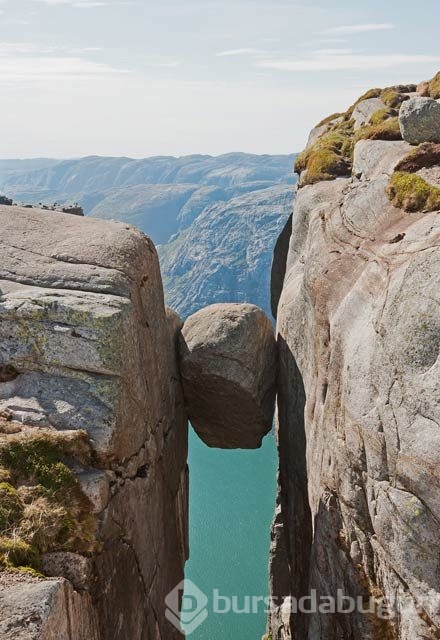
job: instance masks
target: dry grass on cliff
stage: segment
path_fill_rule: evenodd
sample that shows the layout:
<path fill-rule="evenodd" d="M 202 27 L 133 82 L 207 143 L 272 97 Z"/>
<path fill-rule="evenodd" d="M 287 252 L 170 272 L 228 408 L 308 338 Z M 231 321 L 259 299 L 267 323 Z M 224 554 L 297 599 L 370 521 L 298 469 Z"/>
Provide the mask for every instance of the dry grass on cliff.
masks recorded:
<path fill-rule="evenodd" d="M 440 188 L 426 181 L 423 176 L 416 173 L 425 170 L 429 170 L 440 165 L 440 144 L 424 143 L 415 148 L 398 163 L 392 176 L 386 192 L 394 206 L 401 208 L 408 212 L 427 212 L 440 210 Z"/>
<path fill-rule="evenodd" d="M 317 139 L 315 143 L 303 151 L 297 158 L 295 165 L 295 171 L 301 176 L 300 186 L 314 184 L 321 181 L 333 180 L 339 177 L 346 177 L 351 176 L 354 147 L 359 140 L 402 140 L 398 118 L 398 108 L 408 97 L 405 92 L 416 88 L 412 86 L 393 87 L 385 89 L 373 89 L 367 92 L 362 96 L 343 114 L 333 114 L 319 123 L 317 127 L 328 125 L 327 131 Z M 377 97 L 386 105 L 373 114 L 368 125 L 363 126 L 355 132 L 355 124 L 352 116 L 357 105 L 362 101 Z"/>
<path fill-rule="evenodd" d="M 379 122 L 373 122 L 369 125 L 361 128 L 357 131 L 354 137 L 354 142 L 364 139 L 369 140 L 402 140 L 398 117 L 388 117 Z"/>
<path fill-rule="evenodd" d="M 86 465 L 90 462 L 91 453 L 86 432 L 81 431 L 71 432 L 59 432 L 55 430 L 26 427 L 0 419 L 0 538 L 0 568 L 11 570 L 23 567 L 38 569 L 40 554 L 50 551 L 74 551 L 80 553 L 92 552 L 96 544 L 95 538 L 97 522 L 88 499 L 83 493 L 79 483 L 70 467 L 71 463 Z"/>
<path fill-rule="evenodd" d="M 427 183 L 422 177 L 417 174 L 397 171 L 393 174 L 388 187 L 387 192 L 392 203 L 397 207 L 403 209 L 407 212 L 427 212 L 440 210 L 440 189 Z"/>

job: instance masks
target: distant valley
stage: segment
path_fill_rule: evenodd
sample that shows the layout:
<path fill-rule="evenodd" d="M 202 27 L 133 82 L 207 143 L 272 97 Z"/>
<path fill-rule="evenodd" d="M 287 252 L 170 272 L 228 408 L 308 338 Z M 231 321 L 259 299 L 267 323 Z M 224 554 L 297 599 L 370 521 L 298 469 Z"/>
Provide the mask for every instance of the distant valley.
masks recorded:
<path fill-rule="evenodd" d="M 158 247 L 168 304 L 185 316 L 210 303 L 226 301 L 247 301 L 256 303 L 269 313 L 269 277 L 273 246 L 292 209 L 295 179 L 293 172 L 294 156 L 258 156 L 241 153 L 233 153 L 216 157 L 195 155 L 180 158 L 160 157 L 141 159 L 93 157 L 62 161 L 49 159 L 0 160 L 0 193 L 24 203 L 65 204 L 78 202 L 88 216 L 119 220 L 135 225 L 150 236 Z"/>

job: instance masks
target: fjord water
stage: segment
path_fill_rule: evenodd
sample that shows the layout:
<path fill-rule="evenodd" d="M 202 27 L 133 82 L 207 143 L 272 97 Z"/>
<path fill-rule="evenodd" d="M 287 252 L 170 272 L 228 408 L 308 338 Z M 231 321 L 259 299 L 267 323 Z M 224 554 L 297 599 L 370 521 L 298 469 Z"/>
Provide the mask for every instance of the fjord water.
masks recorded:
<path fill-rule="evenodd" d="M 199 628 L 191 634 L 191 640 L 259 640 L 264 633 L 266 621 L 264 605 L 260 602 L 258 614 L 214 614 L 211 607 L 213 590 L 217 588 L 221 596 L 238 596 L 238 609 L 244 608 L 244 596 L 268 596 L 268 562 L 270 538 L 270 525 L 273 515 L 275 500 L 276 469 L 277 465 L 275 440 L 272 434 L 266 437 L 260 450 L 253 451 L 209 449 L 191 429 L 189 459 L 190 475 L 190 559 L 186 567 L 186 577 L 193 581 L 209 598 L 208 617 Z"/>

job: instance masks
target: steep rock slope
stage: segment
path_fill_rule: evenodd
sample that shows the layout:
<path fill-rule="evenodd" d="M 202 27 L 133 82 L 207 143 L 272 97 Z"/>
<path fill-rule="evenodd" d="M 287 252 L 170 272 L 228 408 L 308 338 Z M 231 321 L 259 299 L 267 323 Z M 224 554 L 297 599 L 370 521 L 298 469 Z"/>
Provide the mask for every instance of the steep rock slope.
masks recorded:
<path fill-rule="evenodd" d="M 169 243 L 158 248 L 168 303 L 185 317 L 209 304 L 225 302 L 250 302 L 259 306 L 270 315 L 270 266 L 275 241 L 291 212 L 293 193 L 293 187 L 284 185 L 256 191 L 206 208 L 189 227 Z"/>
<path fill-rule="evenodd" d="M 2 638 L 88 640 L 171 640 L 182 635 L 165 617 L 165 596 L 181 581 L 187 554 L 187 422 L 177 368 L 175 342 L 181 325 L 172 313 L 167 320 L 157 254 L 150 240 L 132 227 L 37 209 L 0 207 L 0 541 L 0 634 Z M 15 573 L 20 565 L 31 566 L 57 578 L 50 582 Z"/>
<path fill-rule="evenodd" d="M 279 251 L 275 270 L 274 306 L 279 298 L 277 328 L 280 361 L 278 409 L 279 502 L 272 532 L 271 589 L 281 607 L 271 613 L 269 627 L 272 640 L 339 640 L 346 638 L 415 640 L 440 637 L 440 402 L 440 217 L 440 152 L 435 146 L 412 147 L 401 138 L 397 115 L 400 104 L 415 96 L 415 86 L 370 91 L 362 100 L 391 100 L 394 106 L 386 110 L 377 103 L 368 112 L 369 123 L 357 126 L 352 117 L 357 105 L 320 126 L 312 135 L 309 146 L 297 163 L 301 187 L 297 194 L 286 266 L 285 251 Z M 297 598 L 310 594 L 316 588 L 318 597 L 336 596 L 337 590 L 366 602 L 370 596 L 387 598 L 394 618 L 385 621 L 373 613 L 291 613 L 288 595 Z M 279 278 L 284 268 L 285 278 L 280 295 Z"/>

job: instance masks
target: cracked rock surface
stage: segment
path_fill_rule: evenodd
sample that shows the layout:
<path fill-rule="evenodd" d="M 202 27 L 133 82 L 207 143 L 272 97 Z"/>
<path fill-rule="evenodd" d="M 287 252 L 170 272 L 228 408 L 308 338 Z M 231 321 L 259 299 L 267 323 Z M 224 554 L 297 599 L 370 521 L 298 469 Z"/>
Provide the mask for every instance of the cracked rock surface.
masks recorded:
<path fill-rule="evenodd" d="M 5 625 L 5 603 L 17 602 L 17 616 L 25 615 L 24 606 L 29 603 L 31 617 L 35 601 L 42 611 L 43 625 L 25 628 L 13 623 L 13 636 L 0 634 L 2 638 L 88 640 L 174 640 L 182 636 L 164 617 L 165 597 L 183 578 L 183 567 L 188 554 L 187 529 L 187 423 L 177 367 L 175 346 L 180 325 L 177 317 L 166 313 L 157 254 L 149 238 L 130 226 L 35 209 L 0 206 L 0 411 L 5 411 L 12 420 L 34 427 L 88 431 L 94 455 L 93 468 L 79 470 L 78 478 L 99 519 L 98 552 L 85 564 L 79 559 L 75 567 L 72 556 L 48 555 L 43 561 L 51 575 L 61 575 L 69 580 L 13 584 L 14 594 L 3 588 L 0 600 L 0 625 Z M 60 597 L 64 603 L 57 613 L 51 610 Z M 89 622 L 83 628 L 79 622 L 82 617 Z M 72 582 L 81 593 L 73 592 Z"/>
<path fill-rule="evenodd" d="M 287 594 L 299 598 L 316 589 L 318 596 L 336 596 L 337 588 L 354 597 L 387 597 L 395 617 L 389 621 L 356 612 L 342 615 L 295 614 L 286 622 L 282 606 L 269 622 L 273 639 L 339 640 L 349 638 L 414 640 L 439 637 L 440 629 L 440 262 L 440 212 L 409 214 L 392 206 L 385 189 L 397 164 L 411 149 L 405 141 L 362 141 L 356 144 L 353 176 L 302 187 L 297 194 L 283 288 L 278 307 L 279 388 L 278 411 L 278 437 L 280 457 L 279 508 L 274 526 L 271 554 L 271 584 L 275 596 L 289 583 Z"/>

